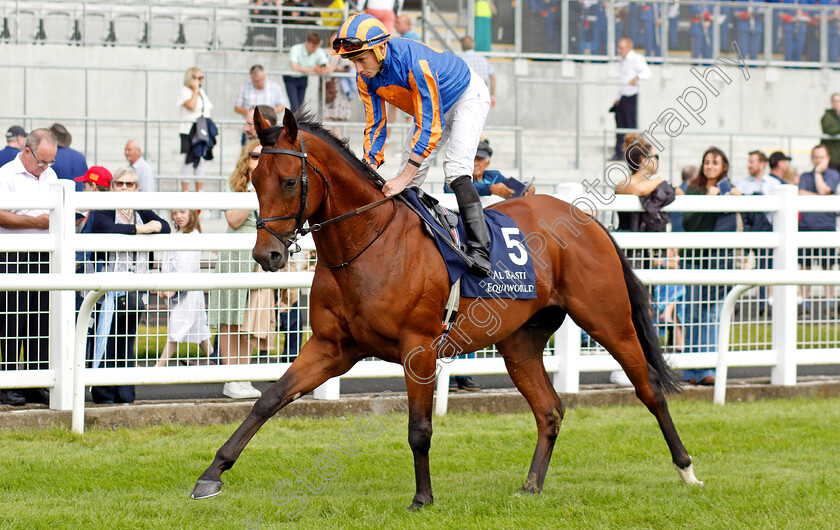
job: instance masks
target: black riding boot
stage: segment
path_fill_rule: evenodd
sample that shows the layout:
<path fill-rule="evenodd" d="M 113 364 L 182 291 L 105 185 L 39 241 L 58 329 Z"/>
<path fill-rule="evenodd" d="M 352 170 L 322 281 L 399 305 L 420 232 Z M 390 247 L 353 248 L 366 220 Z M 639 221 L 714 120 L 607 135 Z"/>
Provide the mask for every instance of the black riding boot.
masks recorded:
<path fill-rule="evenodd" d="M 489 253 L 490 243 L 490 238 L 484 216 L 483 210 L 478 193 L 473 184 L 471 176 L 459 176 L 449 185 L 455 195 L 464 224 L 467 240 L 467 253 L 474 261 L 471 270 L 475 275 L 490 276 L 492 272 Z"/>

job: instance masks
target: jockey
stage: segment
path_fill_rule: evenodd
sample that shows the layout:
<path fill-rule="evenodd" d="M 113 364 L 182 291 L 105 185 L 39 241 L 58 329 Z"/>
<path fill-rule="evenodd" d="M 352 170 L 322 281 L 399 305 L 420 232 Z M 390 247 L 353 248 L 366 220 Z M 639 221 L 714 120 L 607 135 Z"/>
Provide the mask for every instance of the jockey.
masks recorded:
<path fill-rule="evenodd" d="M 474 259 L 473 272 L 489 276 L 491 272 L 489 253 L 490 239 L 479 197 L 472 183 L 472 176 L 475 154 L 490 106 L 489 90 L 479 76 L 473 72 L 461 58 L 410 39 L 391 37 L 382 23 L 371 15 L 355 13 L 344 22 L 333 44 L 334 52 L 353 62 L 357 72 L 357 86 L 366 114 L 363 160 L 376 169 L 384 160 L 383 151 L 386 138 L 386 101 L 414 117 L 416 130 L 405 141 L 399 175 L 385 183 L 383 193 L 387 196 L 395 196 L 408 186 L 420 186 L 441 146 L 448 142 L 444 164 L 445 182 L 455 193 L 467 237 L 467 255 Z"/>

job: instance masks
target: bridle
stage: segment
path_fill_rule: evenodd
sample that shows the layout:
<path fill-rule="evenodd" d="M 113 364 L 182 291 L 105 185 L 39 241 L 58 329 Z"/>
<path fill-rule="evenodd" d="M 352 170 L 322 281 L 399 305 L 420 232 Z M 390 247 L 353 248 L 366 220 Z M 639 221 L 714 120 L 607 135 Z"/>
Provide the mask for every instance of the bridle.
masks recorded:
<path fill-rule="evenodd" d="M 305 221 L 304 216 L 308 197 L 309 181 L 307 174 L 307 166 L 311 167 L 323 180 L 325 187 L 325 201 L 329 195 L 330 184 L 321 171 L 309 161 L 305 148 L 303 137 L 299 135 L 301 151 L 271 147 L 265 147 L 261 150 L 261 154 L 274 154 L 294 156 L 301 159 L 302 166 L 301 175 L 301 189 L 300 206 L 298 212 L 293 215 L 279 216 L 266 218 L 256 215 L 256 228 L 265 230 L 281 242 L 291 255 L 302 251 L 298 242 L 300 238 L 311 232 L 316 232 L 328 225 L 359 214 L 376 207 L 392 199 L 394 197 L 387 197 L 361 207 L 323 222 L 314 224 L 307 228 L 302 227 Z M 265 224 L 269 222 L 280 221 L 296 219 L 296 227 L 290 238 L 285 239 Z M 329 265 L 318 259 L 327 268 L 340 268 L 349 265 L 373 244 L 385 231 L 395 216 L 396 205 L 388 221 L 376 237 L 357 254 L 348 260 L 338 265 Z M 260 134 L 261 140 L 264 135 Z"/>

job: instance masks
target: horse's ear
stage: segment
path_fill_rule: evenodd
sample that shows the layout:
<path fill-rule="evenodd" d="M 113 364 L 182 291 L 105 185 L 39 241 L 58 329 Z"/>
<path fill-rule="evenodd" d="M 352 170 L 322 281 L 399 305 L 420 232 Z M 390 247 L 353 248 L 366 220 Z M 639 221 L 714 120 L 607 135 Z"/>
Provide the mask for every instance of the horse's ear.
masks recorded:
<path fill-rule="evenodd" d="M 298 127 L 294 116 L 287 106 L 285 110 L 283 121 L 283 126 L 289 141 L 292 142 L 296 140 L 298 133 Z"/>
<path fill-rule="evenodd" d="M 262 131 L 268 129 L 271 125 L 261 114 L 258 105 L 254 109 L 254 122 L 255 130 L 258 134 Z"/>

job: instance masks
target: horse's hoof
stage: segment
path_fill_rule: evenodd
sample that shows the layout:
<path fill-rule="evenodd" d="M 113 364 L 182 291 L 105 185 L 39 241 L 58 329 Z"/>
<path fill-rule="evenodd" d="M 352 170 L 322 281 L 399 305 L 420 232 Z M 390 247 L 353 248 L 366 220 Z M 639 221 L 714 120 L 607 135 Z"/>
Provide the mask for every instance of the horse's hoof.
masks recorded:
<path fill-rule="evenodd" d="M 522 492 L 536 495 L 541 493 L 541 489 L 535 479 L 529 478 L 522 486 Z"/>
<path fill-rule="evenodd" d="M 414 500 L 410 506 L 408 508 L 409 511 L 417 511 L 421 509 L 425 506 L 433 504 L 433 501 L 424 501 Z"/>
<path fill-rule="evenodd" d="M 680 477 L 685 484 L 695 486 L 703 486 L 704 482 L 698 480 L 695 476 L 693 470 L 693 464 L 689 464 L 685 469 L 681 469 L 681 468 L 675 465 L 676 468 Z"/>
<path fill-rule="evenodd" d="M 525 483 L 522 487 L 522 491 L 525 493 L 537 495 L 541 493 L 541 489 L 537 486 L 533 484 Z"/>
<path fill-rule="evenodd" d="M 221 493 L 223 482 L 219 480 L 214 480 L 198 479 L 194 489 L 190 496 L 193 499 L 202 499 L 212 497 Z"/>

